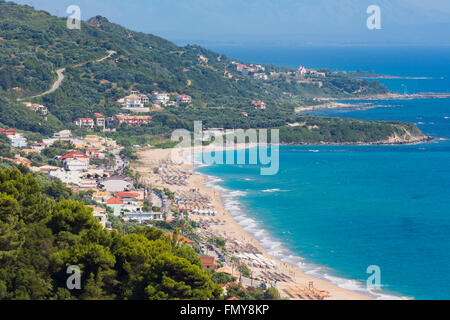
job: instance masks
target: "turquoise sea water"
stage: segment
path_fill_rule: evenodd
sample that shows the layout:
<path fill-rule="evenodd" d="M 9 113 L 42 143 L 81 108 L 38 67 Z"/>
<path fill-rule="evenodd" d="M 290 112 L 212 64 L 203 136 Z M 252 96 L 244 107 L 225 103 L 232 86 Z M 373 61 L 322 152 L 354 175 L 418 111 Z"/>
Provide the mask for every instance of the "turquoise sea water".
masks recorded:
<path fill-rule="evenodd" d="M 208 184 L 224 191 L 223 201 L 236 220 L 272 254 L 284 260 L 298 265 L 308 272 L 354 290 L 365 291 L 364 284 L 369 275 L 365 272 L 368 266 L 377 265 L 381 270 L 382 292 L 371 292 L 380 298 L 396 296 L 420 299 L 450 299 L 450 141 L 450 99 L 375 101 L 376 108 L 365 110 L 321 110 L 318 115 L 380 120 L 397 120 L 414 122 L 427 134 L 437 138 L 434 142 L 420 145 L 400 146 L 288 146 L 280 148 L 280 171 L 275 176 L 260 176 L 259 166 L 234 165 L 203 166 L 199 171 L 209 176 Z M 368 48 L 362 48 L 360 54 L 350 53 L 356 58 L 349 63 L 339 47 L 338 52 L 328 51 L 335 58 L 332 67 L 338 69 L 347 64 L 359 68 L 398 75 L 432 77 L 426 80 L 382 80 L 393 91 L 402 92 L 407 87 L 409 92 L 437 91 L 450 93 L 450 50 L 421 48 L 411 51 L 405 59 L 394 64 L 391 60 L 400 53 L 396 49 L 378 48 L 376 59 L 362 54 Z M 299 64 L 308 65 L 306 55 Z M 318 58 L 311 53 L 311 65 Z M 294 61 L 295 57 L 283 52 L 285 56 Z M 247 60 L 258 61 L 257 56 Z"/>

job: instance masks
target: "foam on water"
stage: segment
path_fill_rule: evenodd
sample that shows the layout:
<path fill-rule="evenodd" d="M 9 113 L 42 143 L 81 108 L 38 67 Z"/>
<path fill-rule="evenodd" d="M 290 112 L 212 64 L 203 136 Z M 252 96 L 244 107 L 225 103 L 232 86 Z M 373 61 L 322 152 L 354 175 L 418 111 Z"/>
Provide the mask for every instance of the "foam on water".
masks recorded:
<path fill-rule="evenodd" d="M 287 192 L 287 190 L 283 190 L 276 188 L 272 189 L 268 189 L 262 190 L 262 192 L 267 193 L 282 192 Z"/>
<path fill-rule="evenodd" d="M 205 186 L 221 192 L 221 200 L 224 207 L 231 215 L 236 222 L 249 234 L 258 241 L 259 245 L 266 250 L 267 253 L 281 261 L 297 267 L 305 273 L 314 277 L 328 281 L 342 288 L 357 292 L 380 300 L 384 300 L 411 299 L 408 297 L 402 297 L 388 294 L 378 291 L 371 290 L 366 288 L 362 281 L 353 280 L 331 276 L 327 268 L 305 262 L 305 259 L 292 253 L 282 242 L 275 238 L 266 230 L 255 219 L 248 216 L 239 200 L 239 197 L 244 197 L 247 193 L 243 191 L 227 189 L 217 184 L 224 181 L 217 177 L 200 173 L 202 175 L 206 177 Z M 266 192 L 273 192 L 280 191 L 279 189 L 271 189 Z"/>

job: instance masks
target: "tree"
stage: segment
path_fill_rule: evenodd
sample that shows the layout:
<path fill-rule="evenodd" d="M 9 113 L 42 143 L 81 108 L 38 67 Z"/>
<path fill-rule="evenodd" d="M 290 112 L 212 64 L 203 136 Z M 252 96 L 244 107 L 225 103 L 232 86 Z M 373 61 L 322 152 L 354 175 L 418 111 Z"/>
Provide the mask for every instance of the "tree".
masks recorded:
<path fill-rule="evenodd" d="M 236 280 L 236 278 L 232 277 L 229 275 L 223 272 L 216 272 L 212 274 L 212 281 L 218 284 L 224 284 L 232 282 Z"/>
<path fill-rule="evenodd" d="M 31 174 L 14 169 L 0 170 L 0 299 L 219 299 L 222 293 L 221 287 L 213 282 L 209 273 L 202 270 L 199 259 L 192 248 L 178 240 L 178 231 L 175 231 L 173 240 L 164 235 L 163 231 L 148 227 L 137 227 L 127 230 L 123 229 L 123 233 L 105 231 L 92 214 L 92 209 L 85 207 L 83 203 L 73 200 L 77 196 L 68 193 L 69 198 L 62 200 L 58 184 L 52 187 L 50 182 L 35 179 Z M 69 266 L 79 266 L 81 273 L 81 289 L 67 290 L 66 285 L 67 275 L 66 271 Z M 48 195 L 42 192 L 48 190 Z"/>
<path fill-rule="evenodd" d="M 280 300 L 280 295 L 277 289 L 273 287 L 269 287 L 264 293 L 264 300 Z"/>

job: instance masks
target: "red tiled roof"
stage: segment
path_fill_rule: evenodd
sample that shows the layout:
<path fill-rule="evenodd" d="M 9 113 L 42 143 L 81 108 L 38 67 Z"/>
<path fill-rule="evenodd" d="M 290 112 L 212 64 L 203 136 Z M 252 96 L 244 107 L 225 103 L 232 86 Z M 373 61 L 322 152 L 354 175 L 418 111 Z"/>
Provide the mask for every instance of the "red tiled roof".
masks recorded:
<path fill-rule="evenodd" d="M 65 155 L 59 158 L 60 161 L 67 160 L 65 159 L 80 158 L 87 158 L 87 157 L 84 153 L 78 152 L 72 152 L 70 153 Z"/>
<path fill-rule="evenodd" d="M 0 132 L 5 133 L 7 135 L 15 135 L 17 131 L 14 129 L 6 129 L 0 128 Z"/>
<path fill-rule="evenodd" d="M 204 256 L 200 257 L 201 262 L 203 266 L 216 266 L 217 264 L 214 257 L 207 256 Z"/>
<path fill-rule="evenodd" d="M 195 242 L 181 235 L 178 235 L 178 239 L 188 244 L 191 244 Z M 166 235 L 169 235 L 172 240 L 173 237 L 173 233 L 169 233 Z"/>
<path fill-rule="evenodd" d="M 125 115 L 116 115 L 117 119 L 122 120 L 152 120 L 152 117 L 150 116 L 135 116 L 129 115 L 131 116 Z"/>
<path fill-rule="evenodd" d="M 109 199 L 105 202 L 108 204 L 123 204 L 123 200 L 121 199 L 115 198 L 113 197 Z"/>
<path fill-rule="evenodd" d="M 114 196 L 118 198 L 123 198 L 121 197 L 130 198 L 136 198 L 140 196 L 140 194 L 139 193 L 127 192 L 119 192 L 114 195 Z"/>

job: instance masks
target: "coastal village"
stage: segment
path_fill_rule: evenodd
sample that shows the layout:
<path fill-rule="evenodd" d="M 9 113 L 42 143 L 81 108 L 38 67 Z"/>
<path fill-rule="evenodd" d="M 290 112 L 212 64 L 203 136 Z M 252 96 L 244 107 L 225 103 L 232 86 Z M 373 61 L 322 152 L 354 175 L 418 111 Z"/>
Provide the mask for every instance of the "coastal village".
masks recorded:
<path fill-rule="evenodd" d="M 154 91 L 145 94 L 132 89 L 129 94 L 115 102 L 122 112 L 107 116 L 94 110 L 91 115 L 74 119 L 72 129 L 77 128 L 77 135 L 70 128 L 54 133 L 52 138 L 33 141 L 13 128 L 0 128 L 0 133 L 5 135 L 13 149 L 14 157 L 2 157 L 1 160 L 27 167 L 33 172 L 47 176 L 52 181 L 60 181 L 74 192 L 87 198 L 93 215 L 106 230 L 113 231 L 118 221 L 135 225 L 153 226 L 164 230 L 168 236 L 178 236 L 179 240 L 193 247 L 199 256 L 204 269 L 213 272 L 228 274 L 233 281 L 222 285 L 225 292 L 229 286 L 238 286 L 244 290 L 251 288 L 276 288 L 283 299 L 307 300 L 344 299 L 355 294 L 337 289 L 330 283 L 305 275 L 296 267 L 283 262 L 267 254 L 263 248 L 238 225 L 224 208 L 218 191 L 204 186 L 205 178 L 194 171 L 196 165 L 191 162 L 174 162 L 168 150 L 153 148 L 149 145 L 132 147 L 134 153 L 138 153 L 137 159 L 129 159 L 121 146 L 114 140 L 107 137 L 106 133 L 115 132 L 118 126 L 137 127 L 151 124 L 153 119 L 150 113 L 172 106 L 190 106 L 194 99 L 185 93 Z M 234 61 L 230 64 L 238 75 L 261 81 L 283 78 L 300 83 L 307 82 L 322 87 L 321 79 L 326 77 L 326 73 L 300 66 L 293 72 L 269 72 L 264 66 L 256 64 L 247 65 Z M 50 113 L 46 106 L 29 102 L 21 102 L 30 110 L 47 119 Z M 257 110 L 266 110 L 266 101 L 250 100 L 248 106 Z M 208 59 L 200 56 L 199 62 L 207 65 Z M 237 74 L 226 72 L 225 76 L 231 78 Z M 205 133 L 224 130 L 211 128 Z M 242 116 L 249 117 L 248 112 L 242 111 Z M 286 92 L 285 96 L 292 98 L 292 93 Z"/>
<path fill-rule="evenodd" d="M 131 160 L 121 153 L 122 148 L 113 139 L 89 132 L 96 127 L 109 131 L 114 125 L 140 126 L 151 122 L 151 116 L 141 115 L 118 115 L 113 118 L 106 117 L 99 113 L 95 113 L 92 118 L 79 118 L 73 124 L 88 131 L 84 136 L 75 136 L 71 130 L 64 130 L 56 133 L 50 138 L 38 142 L 29 141 L 20 133 L 13 129 L 0 129 L 0 133 L 8 138 L 15 153 L 15 158 L 2 157 L 2 161 L 8 161 L 28 167 L 33 172 L 46 175 L 52 181 L 59 180 L 75 193 L 82 193 L 89 198 L 90 207 L 93 215 L 105 229 L 112 231 L 114 227 L 112 220 L 117 219 L 126 223 L 162 227 L 172 236 L 175 226 L 181 226 L 180 240 L 196 248 L 205 271 L 227 273 L 234 281 L 223 285 L 225 292 L 228 285 L 238 285 L 243 288 L 254 287 L 266 289 L 272 286 L 278 289 L 281 296 L 286 299 L 319 299 L 334 298 L 330 284 L 321 280 L 312 281 L 310 277 L 303 277 L 297 268 L 280 261 L 268 255 L 231 217 L 222 206 L 219 193 L 204 186 L 204 177 L 194 172 L 195 164 L 171 161 L 169 149 L 156 149 L 140 146 L 133 147 L 140 154 L 137 161 Z M 147 101 L 170 103 L 167 94 L 154 92 L 151 99 L 134 92 L 123 99 L 123 108 L 142 110 Z M 42 154 L 49 155 L 49 150 L 64 150 L 64 152 L 54 154 L 48 164 L 40 166 L 33 165 L 33 157 Z M 180 94 L 174 103 L 189 103 L 191 98 Z M 44 106 L 30 105 L 37 112 L 49 113 Z M 266 108 L 263 101 L 251 101 L 255 108 Z"/>
<path fill-rule="evenodd" d="M 190 105 L 193 101 L 191 95 L 154 91 L 147 95 L 134 90 L 117 102 L 123 112 L 110 117 L 96 111 L 89 117 L 78 118 L 72 123 L 85 134 L 74 135 L 69 129 L 54 133 L 53 137 L 37 141 L 30 141 L 21 133 L 9 128 L 0 128 L 0 133 L 6 136 L 15 152 L 15 158 L 2 157 L 2 161 L 8 161 L 28 167 L 31 171 L 45 175 L 52 181 L 59 180 L 74 192 L 87 196 L 93 215 L 106 230 L 114 231 L 114 221 L 161 228 L 172 237 L 175 229 L 181 232 L 177 235 L 181 241 L 195 248 L 205 270 L 228 274 L 233 281 L 223 285 L 225 292 L 228 286 L 238 285 L 243 288 L 256 287 L 264 289 L 275 287 L 284 299 L 314 300 L 347 298 L 346 292 L 335 293 L 335 287 L 327 282 L 307 276 L 296 267 L 283 262 L 267 254 L 263 248 L 238 225 L 224 208 L 218 191 L 205 187 L 203 177 L 195 172 L 195 163 L 176 162 L 171 159 L 169 150 L 136 145 L 132 147 L 134 153 L 138 153 L 137 159 L 131 160 L 121 151 L 125 149 L 114 140 L 101 134 L 115 131 L 118 126 L 137 127 L 150 124 L 152 120 L 150 112 L 169 106 Z M 236 70 L 245 76 L 264 81 L 274 77 L 288 76 L 300 81 L 317 81 L 326 74 L 300 66 L 295 73 L 287 75 L 268 73 L 262 65 L 246 65 L 235 63 Z M 44 117 L 49 116 L 49 110 L 43 105 L 27 102 L 23 102 L 26 107 Z M 259 100 L 251 100 L 248 105 L 257 110 L 266 110 L 266 102 Z M 50 160 L 45 165 L 37 166 L 33 160 L 41 155 Z M 214 131 L 223 132 L 220 128 L 206 130 L 206 136 Z M 248 112 L 242 112 L 242 116 L 248 116 Z"/>

